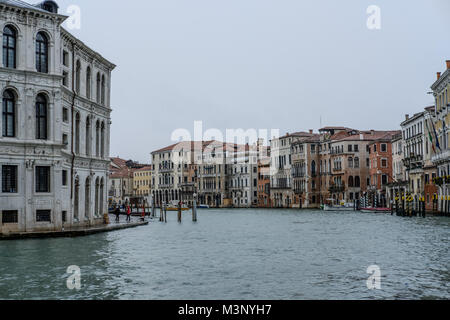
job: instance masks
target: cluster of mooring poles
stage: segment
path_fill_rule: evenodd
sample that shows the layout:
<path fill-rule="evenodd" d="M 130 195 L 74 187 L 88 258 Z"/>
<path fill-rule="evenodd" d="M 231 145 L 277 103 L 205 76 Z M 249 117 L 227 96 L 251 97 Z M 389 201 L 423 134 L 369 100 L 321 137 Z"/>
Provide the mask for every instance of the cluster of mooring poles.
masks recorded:
<path fill-rule="evenodd" d="M 160 208 L 160 210 L 159 221 L 162 222 L 167 223 L 167 213 L 168 209 L 166 204 L 167 203 L 163 202 Z M 198 221 L 197 210 L 197 205 L 196 200 L 193 201 L 192 212 L 192 219 L 193 223 Z M 177 211 L 177 219 L 178 223 L 182 223 L 182 214 L 183 210 L 181 200 L 178 204 Z M 150 216 L 152 218 L 156 218 L 156 209 L 154 201 L 153 200 Z"/>
<path fill-rule="evenodd" d="M 426 202 L 425 197 L 415 198 L 411 194 L 406 192 L 401 194 L 397 192 L 395 199 L 395 211 L 397 216 L 411 217 L 415 216 L 426 217 Z M 392 206 L 392 214 L 394 214 L 394 210 Z"/>

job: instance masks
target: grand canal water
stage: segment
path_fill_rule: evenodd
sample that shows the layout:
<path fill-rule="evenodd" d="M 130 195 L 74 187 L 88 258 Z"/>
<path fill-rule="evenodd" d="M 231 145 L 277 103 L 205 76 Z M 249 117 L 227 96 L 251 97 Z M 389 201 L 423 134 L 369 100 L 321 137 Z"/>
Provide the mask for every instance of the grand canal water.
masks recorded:
<path fill-rule="evenodd" d="M 152 222 L 149 226 L 80 238 L 13 241 L 0 242 L 0 299 L 374 299 L 450 299 L 450 219 L 434 217 L 422 218 L 403 218 L 387 215 L 311 211 L 233 210 L 207 210 L 199 212 L 199 223 L 193 223 L 187 213 L 182 224 L 176 223 L 176 212 L 169 216 L 169 223 Z M 66 285 L 67 267 L 75 264 L 81 268 L 82 289 L 78 291 L 69 290 Z M 381 290 L 368 290 L 366 283 L 369 276 L 366 269 L 371 265 L 378 265 L 381 270 Z"/>

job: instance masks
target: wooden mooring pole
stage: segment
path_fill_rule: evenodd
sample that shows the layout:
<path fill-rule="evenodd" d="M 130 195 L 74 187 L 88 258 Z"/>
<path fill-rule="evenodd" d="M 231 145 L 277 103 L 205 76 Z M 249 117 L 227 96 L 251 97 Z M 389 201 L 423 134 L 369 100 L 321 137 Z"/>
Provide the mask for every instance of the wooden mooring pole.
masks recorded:
<path fill-rule="evenodd" d="M 167 207 L 165 203 L 164 206 L 164 222 L 167 223 Z"/>
<path fill-rule="evenodd" d="M 182 221 L 182 213 L 181 200 L 178 204 L 178 222 L 181 223 Z"/>
<path fill-rule="evenodd" d="M 194 199 L 193 203 L 192 212 L 192 216 L 193 222 L 197 222 L 197 203 L 195 199 Z"/>

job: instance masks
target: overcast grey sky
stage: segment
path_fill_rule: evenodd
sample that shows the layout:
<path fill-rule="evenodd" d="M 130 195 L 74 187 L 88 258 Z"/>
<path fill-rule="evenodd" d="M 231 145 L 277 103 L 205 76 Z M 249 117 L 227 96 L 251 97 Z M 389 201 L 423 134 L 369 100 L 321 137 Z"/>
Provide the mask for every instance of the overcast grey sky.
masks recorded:
<path fill-rule="evenodd" d="M 113 73 L 111 155 L 149 163 L 151 151 L 169 145 L 172 131 L 178 128 L 193 129 L 194 120 L 203 120 L 205 128 L 280 129 L 281 133 L 320 128 L 320 116 L 324 125 L 342 125 L 358 129 L 397 129 L 407 113 L 412 114 L 433 103 L 432 97 L 427 94 L 439 71 L 445 71 L 445 59 L 450 59 L 450 0 L 444 0 L 308 0 L 113 0 L 58 0 L 62 14 L 70 4 L 79 5 L 82 11 L 81 29 L 71 32 L 118 66 Z M 367 28 L 367 7 L 374 4 L 381 8 L 381 30 L 374 31 Z"/>

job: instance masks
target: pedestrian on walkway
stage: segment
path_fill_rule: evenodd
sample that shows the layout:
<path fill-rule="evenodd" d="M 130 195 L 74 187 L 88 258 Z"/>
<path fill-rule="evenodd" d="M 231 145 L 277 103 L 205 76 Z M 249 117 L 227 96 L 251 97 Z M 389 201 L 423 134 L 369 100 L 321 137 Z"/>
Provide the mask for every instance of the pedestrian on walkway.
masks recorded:
<path fill-rule="evenodd" d="M 120 207 L 118 206 L 116 206 L 114 212 L 116 216 L 116 220 L 114 221 L 119 222 L 120 222 Z"/>
<path fill-rule="evenodd" d="M 127 208 L 127 220 L 125 221 L 130 222 L 131 222 L 131 209 L 129 205 Z"/>

